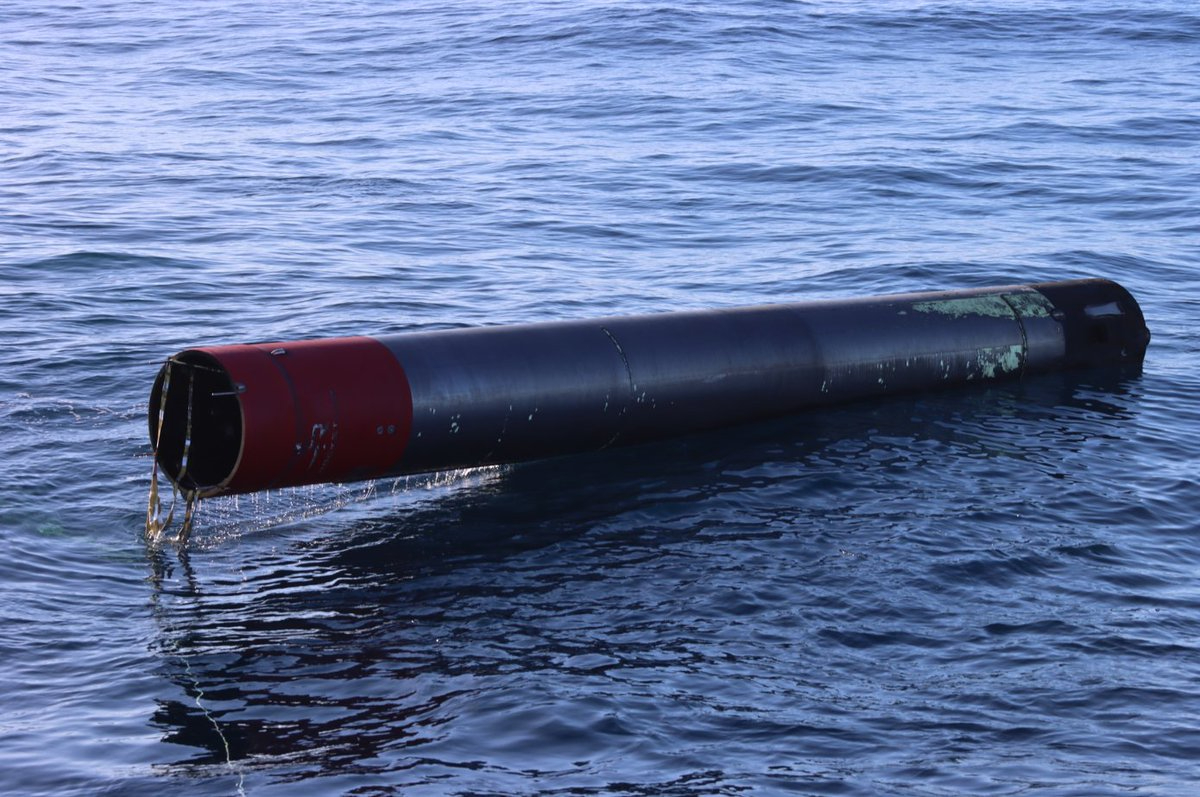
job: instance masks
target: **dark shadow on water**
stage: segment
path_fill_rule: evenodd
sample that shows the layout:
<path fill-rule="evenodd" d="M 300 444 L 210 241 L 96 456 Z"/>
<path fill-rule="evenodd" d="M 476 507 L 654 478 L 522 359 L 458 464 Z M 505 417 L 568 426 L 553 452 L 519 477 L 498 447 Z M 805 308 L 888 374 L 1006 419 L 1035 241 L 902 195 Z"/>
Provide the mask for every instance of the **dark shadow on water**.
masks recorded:
<path fill-rule="evenodd" d="M 813 462 L 829 462 L 849 472 L 873 469 L 891 453 L 901 453 L 936 467 L 939 455 L 954 456 L 979 445 L 980 438 L 989 437 L 1006 456 L 1019 460 L 1053 452 L 1050 446 L 1099 434 L 1120 434 L 1120 423 L 1136 415 L 1137 375 L 1103 372 L 1041 375 L 1019 384 L 993 386 L 816 409 L 792 417 L 591 454 L 521 464 L 488 484 L 446 495 L 430 505 L 360 521 L 343 539 L 337 554 L 342 565 L 376 572 L 385 562 L 399 565 L 396 576 L 417 572 L 405 568 L 454 567 L 473 561 L 498 561 L 515 554 L 570 539 L 612 519 L 633 514 L 652 521 L 665 501 L 697 501 L 772 481 L 803 482 Z M 1051 434 L 1046 446 L 1028 445 L 1027 434 Z M 937 454 L 924 453 L 930 442 L 944 444 Z M 1023 445 L 1005 448 L 1007 441 Z"/>

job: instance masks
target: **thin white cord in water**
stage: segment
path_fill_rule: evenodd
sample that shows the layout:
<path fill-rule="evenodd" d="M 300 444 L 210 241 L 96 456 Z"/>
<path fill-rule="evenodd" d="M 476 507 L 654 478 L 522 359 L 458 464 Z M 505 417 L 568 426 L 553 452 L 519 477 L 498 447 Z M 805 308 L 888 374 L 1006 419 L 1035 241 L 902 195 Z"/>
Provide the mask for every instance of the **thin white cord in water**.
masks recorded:
<path fill-rule="evenodd" d="M 239 797 L 247 797 L 244 788 L 244 772 L 234 763 L 229 742 L 222 730 L 218 721 L 203 703 L 204 692 L 191 670 L 187 657 L 181 656 L 185 672 L 193 687 L 195 704 L 212 726 L 221 742 L 224 751 L 225 763 L 229 770 L 237 776 L 236 790 Z"/>

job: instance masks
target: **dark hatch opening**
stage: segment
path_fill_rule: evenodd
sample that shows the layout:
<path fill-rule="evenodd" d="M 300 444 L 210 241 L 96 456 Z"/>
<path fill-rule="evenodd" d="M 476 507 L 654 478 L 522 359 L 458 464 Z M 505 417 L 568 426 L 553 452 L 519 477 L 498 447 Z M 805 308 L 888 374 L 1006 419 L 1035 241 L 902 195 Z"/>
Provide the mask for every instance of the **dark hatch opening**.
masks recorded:
<path fill-rule="evenodd" d="M 213 357 L 197 351 L 188 351 L 168 360 L 155 379 L 149 403 L 148 416 L 151 443 L 155 446 L 158 466 L 183 491 L 204 490 L 220 485 L 231 476 L 239 458 L 242 439 L 241 411 L 235 386 L 227 373 Z M 163 401 L 163 385 L 167 384 L 165 405 Z M 159 428 L 160 409 L 162 413 L 161 434 Z M 191 417 L 189 442 L 189 403 Z"/>

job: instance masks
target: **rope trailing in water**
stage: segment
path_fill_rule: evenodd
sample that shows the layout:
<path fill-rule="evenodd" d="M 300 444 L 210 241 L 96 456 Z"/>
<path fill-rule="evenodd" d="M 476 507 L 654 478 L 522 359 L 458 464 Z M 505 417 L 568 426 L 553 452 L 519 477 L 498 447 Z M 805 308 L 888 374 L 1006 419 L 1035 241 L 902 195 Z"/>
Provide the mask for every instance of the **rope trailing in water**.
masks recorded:
<path fill-rule="evenodd" d="M 192 442 L 193 420 L 193 404 L 195 380 L 195 373 L 194 369 L 189 369 L 189 383 L 188 388 L 185 439 L 181 463 L 181 468 L 176 483 L 182 483 L 187 471 L 190 450 Z M 181 544 L 186 543 L 191 531 L 197 495 L 197 490 L 188 490 L 184 493 L 185 499 L 185 515 L 176 541 Z"/>
<path fill-rule="evenodd" d="M 166 366 L 160 400 L 157 425 L 154 443 L 154 450 L 148 506 L 146 520 L 146 533 L 153 540 L 158 540 L 172 521 L 175 507 L 174 490 L 170 511 L 164 520 L 162 516 L 162 505 L 158 482 L 159 465 L 158 458 L 172 373 L 172 360 L 168 359 Z"/>
<path fill-rule="evenodd" d="M 180 471 L 177 479 L 172 482 L 172 497 L 170 507 L 164 519 L 159 485 L 159 466 L 158 457 L 163 431 L 174 360 L 168 359 L 162 387 L 154 447 L 154 454 L 146 521 L 146 533 L 154 541 L 159 540 L 172 523 L 177 500 L 180 494 L 178 483 L 182 481 L 186 473 L 192 438 L 193 401 L 194 393 L 194 372 L 189 368 L 188 375 L 187 407 L 185 437 Z M 185 490 L 183 494 L 185 501 L 185 513 L 176 541 L 180 543 L 186 542 L 191 532 L 198 495 L 198 490 Z"/>

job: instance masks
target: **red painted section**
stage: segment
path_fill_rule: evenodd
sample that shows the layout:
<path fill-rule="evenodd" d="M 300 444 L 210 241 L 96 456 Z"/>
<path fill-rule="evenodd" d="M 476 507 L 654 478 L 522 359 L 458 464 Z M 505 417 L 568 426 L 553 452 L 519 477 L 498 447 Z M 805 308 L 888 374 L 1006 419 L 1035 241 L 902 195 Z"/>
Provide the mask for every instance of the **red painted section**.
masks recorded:
<path fill-rule="evenodd" d="M 411 391 L 402 367 L 384 345 L 367 336 L 304 341 L 200 348 L 224 367 L 239 393 L 242 421 L 242 444 L 238 462 L 223 492 L 236 493 L 322 482 L 338 482 L 372 478 L 384 474 L 401 460 L 412 425 Z"/>

